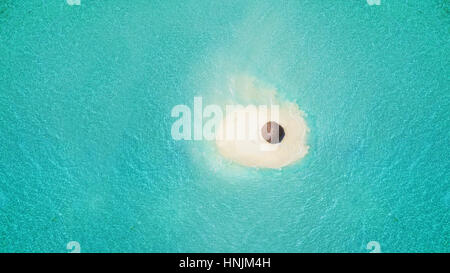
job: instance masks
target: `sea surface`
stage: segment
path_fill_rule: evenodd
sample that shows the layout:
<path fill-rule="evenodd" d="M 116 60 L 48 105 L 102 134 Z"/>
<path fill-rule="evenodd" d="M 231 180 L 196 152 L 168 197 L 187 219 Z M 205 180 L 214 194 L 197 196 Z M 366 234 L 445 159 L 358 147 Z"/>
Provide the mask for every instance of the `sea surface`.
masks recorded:
<path fill-rule="evenodd" d="M 75 0 L 0 0 L 0 252 L 251 252 L 450 252 L 450 2 L 446 0 L 411 1 L 381 0 L 379 5 L 369 5 L 366 0 L 253 1 L 81 0 L 78 6 Z M 233 75 L 249 75 L 276 88 L 280 96 L 299 105 L 311 130 L 308 137 L 309 153 L 303 160 L 283 169 L 258 169 L 239 166 L 220 157 L 210 141 L 174 141 L 171 136 L 171 109 L 178 104 L 193 106 L 194 96 L 202 96 L 205 103 L 223 101 L 230 96 L 228 81 Z"/>

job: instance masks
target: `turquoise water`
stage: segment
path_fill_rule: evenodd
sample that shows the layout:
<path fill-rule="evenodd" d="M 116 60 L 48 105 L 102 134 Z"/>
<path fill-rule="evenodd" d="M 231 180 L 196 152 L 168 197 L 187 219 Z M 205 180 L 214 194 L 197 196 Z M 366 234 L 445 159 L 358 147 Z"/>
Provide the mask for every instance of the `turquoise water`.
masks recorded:
<path fill-rule="evenodd" d="M 0 252 L 67 252 L 68 241 L 78 241 L 82 252 L 367 252 L 367 242 L 378 241 L 382 252 L 449 252 L 450 160 L 450 78 L 450 3 L 445 0 L 415 1 L 381 0 L 381 5 L 369 6 L 365 0 L 317 1 L 103 1 L 81 0 L 81 6 L 70 6 L 64 0 L 28 1 L 0 0 Z M 173 141 L 170 134 L 172 107 L 178 104 L 193 105 L 193 96 L 203 96 L 205 101 L 226 96 L 228 76 L 242 73 L 250 74 L 278 89 L 281 96 L 297 103 L 304 112 L 311 131 L 309 138 L 310 152 L 301 162 L 280 170 L 259 170 L 237 166 L 220 158 L 208 142 Z"/>

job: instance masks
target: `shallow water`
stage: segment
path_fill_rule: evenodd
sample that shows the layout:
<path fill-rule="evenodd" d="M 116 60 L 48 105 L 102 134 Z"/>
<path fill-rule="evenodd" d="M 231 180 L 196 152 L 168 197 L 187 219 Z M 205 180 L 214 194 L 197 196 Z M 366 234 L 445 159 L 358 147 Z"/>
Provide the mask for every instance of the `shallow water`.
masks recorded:
<path fill-rule="evenodd" d="M 79 241 L 82 252 L 366 252 L 367 242 L 378 241 L 382 252 L 449 252 L 450 136 L 449 26 L 449 3 L 443 0 L 415 1 L 381 0 L 380 6 L 370 6 L 364 1 L 225 1 L 218 3 L 207 1 L 81 1 L 81 6 L 70 6 L 64 1 L 0 1 L 0 252 L 65 252 L 68 241 Z M 176 141 L 171 138 L 171 108 L 178 103 L 192 106 L 194 96 L 202 96 L 207 103 L 226 102 L 230 97 L 226 81 L 235 74 L 248 74 L 276 87 L 283 99 L 296 102 L 305 113 L 311 132 L 308 139 L 309 153 L 301 162 L 280 170 L 251 169 L 230 163 L 215 153 L 213 143 Z"/>

